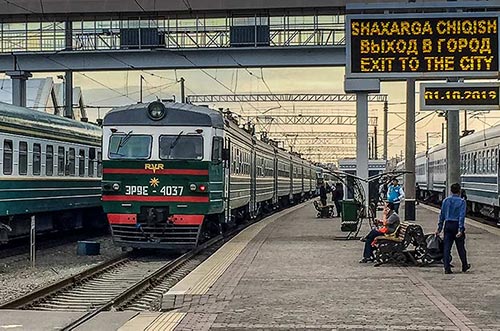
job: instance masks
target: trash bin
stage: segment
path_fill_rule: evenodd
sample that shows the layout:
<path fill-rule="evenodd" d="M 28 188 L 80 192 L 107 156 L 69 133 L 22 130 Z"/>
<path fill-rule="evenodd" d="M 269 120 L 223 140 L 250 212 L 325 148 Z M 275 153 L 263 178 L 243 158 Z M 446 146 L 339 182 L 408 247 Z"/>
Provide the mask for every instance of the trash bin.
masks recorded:
<path fill-rule="evenodd" d="M 341 231 L 346 232 L 352 232 L 357 230 L 359 220 L 358 217 L 358 203 L 353 200 L 341 200 L 342 205 L 341 226 Z"/>

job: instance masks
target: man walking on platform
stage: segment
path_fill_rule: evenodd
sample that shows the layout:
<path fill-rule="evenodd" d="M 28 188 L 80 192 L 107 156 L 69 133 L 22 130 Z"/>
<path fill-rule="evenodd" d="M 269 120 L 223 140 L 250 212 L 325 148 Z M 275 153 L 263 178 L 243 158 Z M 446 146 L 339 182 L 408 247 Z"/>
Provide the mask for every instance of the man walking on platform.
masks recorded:
<path fill-rule="evenodd" d="M 398 179 L 394 178 L 391 182 L 393 183 L 388 186 L 387 195 L 387 200 L 388 202 L 393 204 L 394 206 L 394 212 L 398 214 L 399 212 L 399 208 L 401 200 L 404 198 L 404 193 L 403 189 L 399 184 Z"/>
<path fill-rule="evenodd" d="M 438 228 L 435 234 L 439 235 L 444 230 L 444 248 L 443 257 L 445 274 L 449 274 L 453 273 L 451 270 L 451 249 L 454 241 L 462 264 L 462 271 L 465 272 L 470 269 L 471 265 L 467 261 L 465 245 L 465 224 L 466 204 L 465 200 L 460 197 L 461 189 L 459 184 L 456 183 L 451 186 L 451 192 L 452 194 L 443 201 L 439 217 Z"/>

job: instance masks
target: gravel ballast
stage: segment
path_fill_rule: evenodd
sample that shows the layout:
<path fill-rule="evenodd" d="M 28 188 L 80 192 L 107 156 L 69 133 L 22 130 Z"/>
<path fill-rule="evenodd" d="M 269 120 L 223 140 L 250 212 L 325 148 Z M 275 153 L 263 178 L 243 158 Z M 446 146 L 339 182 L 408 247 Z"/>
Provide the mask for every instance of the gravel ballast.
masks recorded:
<path fill-rule="evenodd" d="M 36 252 L 36 268 L 30 268 L 29 254 L 26 254 L 0 259 L 0 304 L 4 303 L 28 293 L 36 289 L 44 287 L 62 279 L 81 272 L 84 270 L 122 254 L 121 249 L 113 244 L 111 237 L 98 237 L 92 240 L 100 243 L 100 255 L 96 256 L 77 256 L 77 242 L 70 243 Z"/>

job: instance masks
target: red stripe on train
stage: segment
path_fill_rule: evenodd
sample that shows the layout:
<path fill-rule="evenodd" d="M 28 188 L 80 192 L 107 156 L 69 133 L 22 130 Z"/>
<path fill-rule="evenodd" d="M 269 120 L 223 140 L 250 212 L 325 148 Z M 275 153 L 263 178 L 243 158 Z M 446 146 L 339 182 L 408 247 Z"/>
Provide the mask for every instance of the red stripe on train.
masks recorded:
<path fill-rule="evenodd" d="M 209 196 L 144 196 L 122 195 L 102 195 L 102 201 L 126 201 L 149 202 L 182 202 L 205 203 L 209 202 Z"/>
<path fill-rule="evenodd" d="M 126 225 L 135 225 L 137 222 L 137 215 L 135 214 L 107 214 L 107 216 L 109 224 Z"/>
<path fill-rule="evenodd" d="M 169 217 L 169 222 L 175 225 L 201 225 L 204 219 L 204 215 L 186 215 L 176 214 Z M 107 214 L 109 224 L 114 225 L 137 225 L 137 214 Z"/>
<path fill-rule="evenodd" d="M 104 168 L 103 171 L 104 174 L 146 174 L 153 175 L 151 174 L 166 175 L 208 175 L 208 170 L 190 169 L 159 169 L 155 171 L 148 169 L 130 169 L 108 168 Z"/>

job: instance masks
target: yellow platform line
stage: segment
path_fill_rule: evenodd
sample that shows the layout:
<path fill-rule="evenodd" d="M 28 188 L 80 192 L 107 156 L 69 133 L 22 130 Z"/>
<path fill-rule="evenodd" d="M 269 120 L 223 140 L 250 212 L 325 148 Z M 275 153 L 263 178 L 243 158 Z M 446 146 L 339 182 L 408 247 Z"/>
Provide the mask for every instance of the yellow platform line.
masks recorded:
<path fill-rule="evenodd" d="M 170 331 L 175 329 L 186 315 L 186 313 L 168 312 L 164 313 L 154 312 L 156 313 L 150 312 L 152 313 L 141 313 L 130 320 L 117 330 L 120 331 Z"/>
<path fill-rule="evenodd" d="M 479 228 L 488 232 L 495 235 L 500 236 L 500 229 L 493 226 L 476 221 L 466 217 L 465 222 L 466 220 L 466 225 L 470 225 L 474 227 Z M 430 211 L 431 211 L 435 212 L 439 214 L 440 213 L 440 209 L 435 207 L 430 206 L 421 204 L 420 206 Z M 436 227 L 437 225 L 437 217 L 436 219 Z"/>
<path fill-rule="evenodd" d="M 209 290 L 234 261 L 253 238 L 263 229 L 269 224 L 286 215 L 291 213 L 297 209 L 303 207 L 304 203 L 280 212 L 250 226 L 221 247 L 221 248 L 195 269 L 166 293 L 165 296 L 174 295 L 201 295 L 206 294 Z"/>

